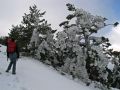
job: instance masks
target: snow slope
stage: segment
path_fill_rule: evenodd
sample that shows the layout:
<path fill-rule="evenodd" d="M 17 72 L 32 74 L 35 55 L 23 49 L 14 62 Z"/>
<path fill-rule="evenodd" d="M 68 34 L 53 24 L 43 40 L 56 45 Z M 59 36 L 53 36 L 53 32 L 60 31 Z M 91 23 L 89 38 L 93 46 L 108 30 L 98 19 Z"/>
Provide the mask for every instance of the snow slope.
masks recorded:
<path fill-rule="evenodd" d="M 65 77 L 65 76 L 60 75 L 60 74 L 51 68 L 44 65 L 38 61 L 30 58 L 24 57 L 20 58 L 17 63 L 17 70 L 16 75 L 12 75 L 11 72 L 7 73 L 5 71 L 9 63 L 6 58 L 5 52 L 5 48 L 3 45 L 0 49 L 3 52 L 0 52 L 0 72 L 3 74 L 0 74 L 0 90 L 99 90 L 94 88 L 85 86 L 86 85 L 81 82 L 78 83 Z"/>

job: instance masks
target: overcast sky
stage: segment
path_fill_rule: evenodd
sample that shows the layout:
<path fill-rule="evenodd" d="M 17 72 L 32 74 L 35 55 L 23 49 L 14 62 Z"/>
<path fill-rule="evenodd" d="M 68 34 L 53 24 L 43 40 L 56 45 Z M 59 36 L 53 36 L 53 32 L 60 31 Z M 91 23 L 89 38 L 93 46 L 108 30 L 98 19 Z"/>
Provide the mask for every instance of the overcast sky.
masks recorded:
<path fill-rule="evenodd" d="M 12 25 L 16 25 L 20 23 L 22 20 L 22 16 L 24 16 L 24 13 L 28 13 L 29 11 L 29 6 L 36 4 L 39 10 L 40 9 L 42 11 L 46 11 L 46 15 L 44 16 L 45 20 L 46 18 L 51 25 L 52 23 L 52 27 L 55 29 L 60 29 L 59 24 L 63 21 L 64 21 L 69 12 L 68 12 L 66 7 L 66 3 L 71 3 L 75 5 L 76 7 L 85 9 L 87 11 L 93 14 L 94 15 L 100 15 L 104 17 L 108 18 L 108 23 L 113 23 L 117 21 L 120 21 L 120 7 L 119 9 L 120 0 L 0 0 L 0 36 L 3 36 L 8 34 L 9 30 L 9 28 L 10 30 Z M 110 37 L 110 41 L 115 47 L 120 46 L 120 40 L 117 38 L 120 38 L 120 29 L 119 27 L 115 29 L 110 26 L 110 27 L 107 28 L 103 30 L 101 30 L 100 34 L 106 34 Z"/>

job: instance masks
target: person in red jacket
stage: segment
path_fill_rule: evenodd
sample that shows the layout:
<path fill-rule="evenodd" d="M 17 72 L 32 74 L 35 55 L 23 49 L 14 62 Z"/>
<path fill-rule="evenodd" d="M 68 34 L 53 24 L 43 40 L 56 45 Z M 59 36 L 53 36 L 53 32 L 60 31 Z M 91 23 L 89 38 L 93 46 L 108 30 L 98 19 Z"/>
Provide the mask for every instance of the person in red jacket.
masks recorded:
<path fill-rule="evenodd" d="M 6 71 L 6 72 L 10 72 L 9 71 L 11 68 L 12 66 L 12 74 L 16 74 L 16 62 L 18 57 L 19 59 L 19 54 L 16 42 L 15 41 L 13 38 L 8 38 L 6 45 L 7 43 L 7 55 L 8 53 L 7 57 L 10 58 L 10 62 L 8 67 Z"/>

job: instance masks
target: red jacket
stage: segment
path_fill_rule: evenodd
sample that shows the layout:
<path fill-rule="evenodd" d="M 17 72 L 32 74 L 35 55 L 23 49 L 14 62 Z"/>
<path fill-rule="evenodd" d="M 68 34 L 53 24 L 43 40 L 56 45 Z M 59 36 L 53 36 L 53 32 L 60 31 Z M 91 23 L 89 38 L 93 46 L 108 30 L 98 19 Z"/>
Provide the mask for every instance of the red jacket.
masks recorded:
<path fill-rule="evenodd" d="M 8 53 L 12 53 L 16 52 L 16 43 L 14 41 L 10 41 L 6 44 L 8 44 L 7 51 Z"/>

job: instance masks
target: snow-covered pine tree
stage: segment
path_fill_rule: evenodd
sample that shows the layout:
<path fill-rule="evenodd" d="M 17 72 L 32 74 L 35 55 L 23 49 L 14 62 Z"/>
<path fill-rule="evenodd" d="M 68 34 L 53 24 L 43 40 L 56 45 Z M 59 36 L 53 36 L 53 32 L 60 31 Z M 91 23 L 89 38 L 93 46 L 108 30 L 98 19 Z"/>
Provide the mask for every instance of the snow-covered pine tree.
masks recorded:
<path fill-rule="evenodd" d="M 61 68 L 62 71 L 67 73 L 73 76 L 73 78 L 78 78 L 87 83 L 89 82 L 89 80 L 87 72 L 85 66 L 86 64 L 84 54 L 84 50 L 82 49 L 85 49 L 81 46 L 80 45 L 80 40 L 83 38 L 80 36 L 81 30 L 78 29 L 78 27 L 73 25 L 74 26 L 69 26 L 68 23 L 68 21 L 66 21 L 62 23 L 61 22 L 60 26 L 64 24 L 64 30 L 58 33 L 57 36 L 57 40 L 55 44 L 56 48 L 58 48 L 58 55 L 59 57 L 62 61 L 64 63 L 62 67 Z"/>
<path fill-rule="evenodd" d="M 52 64 L 54 63 L 54 59 L 55 53 L 54 44 L 55 40 L 53 39 L 54 35 L 54 33 L 58 30 L 52 30 L 51 25 L 52 24 L 48 24 L 48 23 L 45 19 L 44 21 L 41 25 L 40 24 L 38 28 L 35 28 L 32 34 L 31 40 L 29 46 L 32 47 L 34 46 L 35 48 L 34 52 L 35 58 L 36 58 L 47 64 Z"/>
<path fill-rule="evenodd" d="M 25 43 L 24 42 L 25 46 L 25 51 L 28 51 L 28 46 L 30 42 L 31 36 L 32 38 L 32 34 L 34 30 L 34 29 L 38 29 L 43 22 L 45 20 L 42 18 L 45 13 L 46 12 L 40 12 L 40 9 L 39 11 L 36 5 L 32 5 L 34 6 L 30 6 L 29 9 L 30 13 L 26 14 L 25 12 L 25 16 L 24 14 L 22 24 L 24 26 L 24 30 L 22 31 L 23 35 L 22 38 L 24 39 Z"/>
<path fill-rule="evenodd" d="M 93 35 L 98 32 L 98 31 L 106 26 L 107 26 L 105 22 L 107 19 L 103 17 L 99 16 L 94 16 L 87 12 L 82 9 L 77 9 L 71 4 L 67 4 L 68 10 L 73 12 L 73 13 L 67 16 L 68 21 L 66 21 L 60 24 L 60 26 L 64 25 L 64 29 L 63 31 L 58 33 L 57 36 L 56 48 L 59 48 L 58 55 L 60 55 L 64 58 L 60 58 L 63 60 L 64 64 L 61 69 L 65 72 L 72 75 L 74 77 L 76 77 L 84 81 L 85 82 L 89 82 L 89 79 L 99 82 L 106 86 L 106 85 L 109 87 L 107 79 L 108 79 L 108 73 L 106 70 L 109 60 L 109 54 L 106 52 L 110 52 L 109 51 L 108 47 L 110 46 L 109 40 L 107 38 L 103 37 L 97 37 Z M 69 25 L 69 23 L 72 18 L 76 18 L 76 23 L 74 24 Z M 101 87 L 102 89 L 102 86 Z"/>

